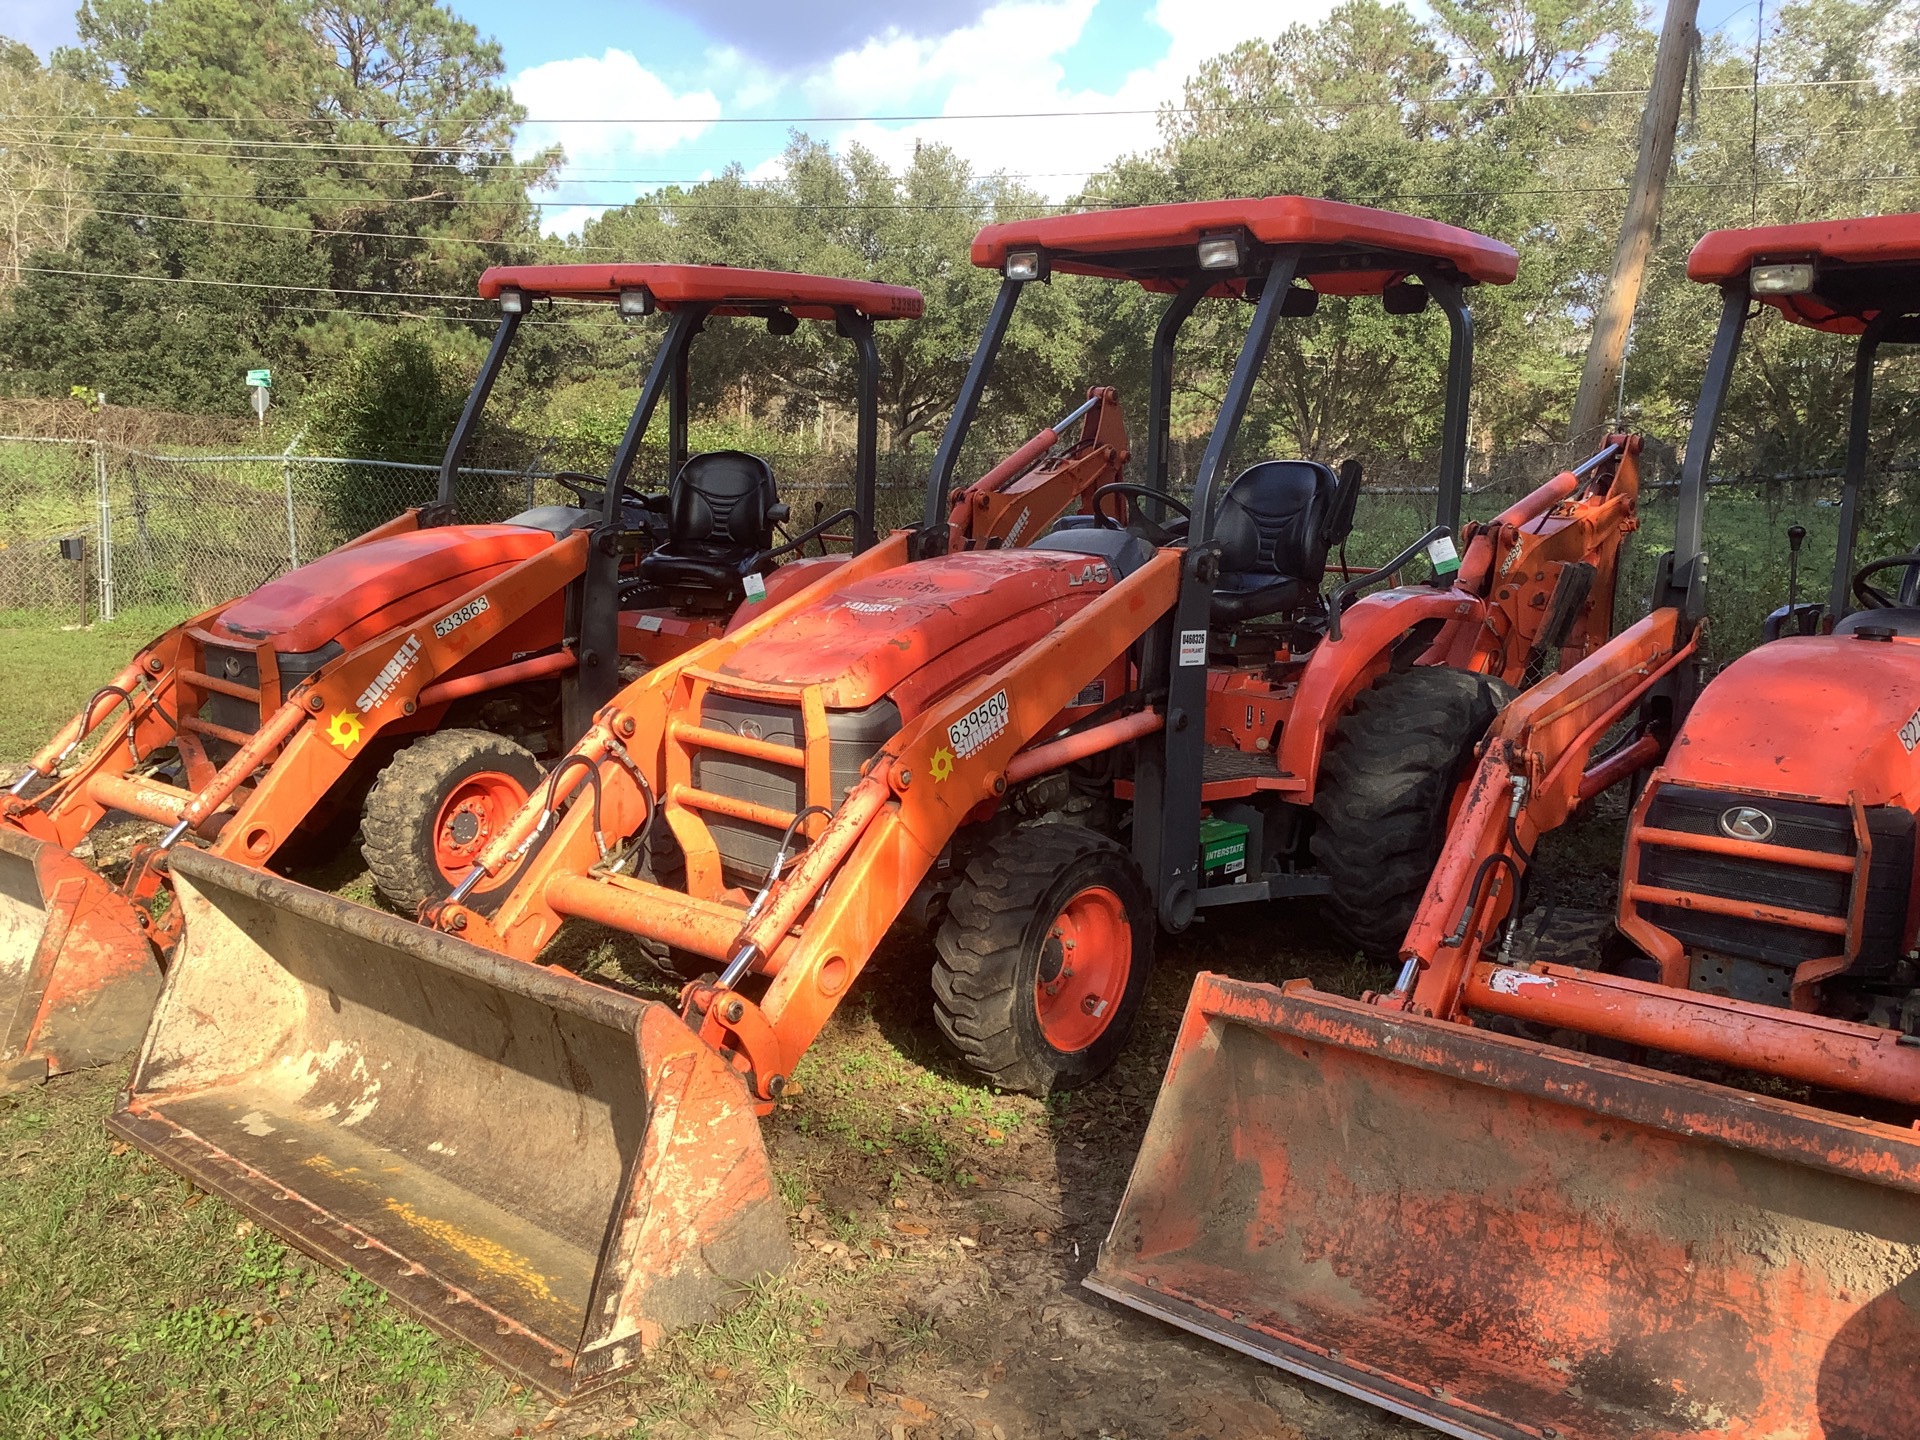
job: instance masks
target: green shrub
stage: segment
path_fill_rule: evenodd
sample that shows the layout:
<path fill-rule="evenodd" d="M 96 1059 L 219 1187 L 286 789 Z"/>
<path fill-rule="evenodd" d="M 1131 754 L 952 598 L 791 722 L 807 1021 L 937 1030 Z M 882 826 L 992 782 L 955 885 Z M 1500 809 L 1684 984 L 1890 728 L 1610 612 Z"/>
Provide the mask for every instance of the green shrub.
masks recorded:
<path fill-rule="evenodd" d="M 440 461 L 463 407 L 473 376 L 459 360 L 418 333 L 396 329 L 351 352 L 341 366 L 310 390 L 304 405 L 306 428 L 303 450 L 312 454 L 430 464 Z M 323 498 L 330 520 L 342 534 L 358 534 L 392 517 L 394 494 L 402 489 L 409 503 L 422 503 L 435 495 L 436 478 L 425 472 L 393 472 L 392 483 L 369 487 L 362 472 L 343 466 L 327 486 Z"/>

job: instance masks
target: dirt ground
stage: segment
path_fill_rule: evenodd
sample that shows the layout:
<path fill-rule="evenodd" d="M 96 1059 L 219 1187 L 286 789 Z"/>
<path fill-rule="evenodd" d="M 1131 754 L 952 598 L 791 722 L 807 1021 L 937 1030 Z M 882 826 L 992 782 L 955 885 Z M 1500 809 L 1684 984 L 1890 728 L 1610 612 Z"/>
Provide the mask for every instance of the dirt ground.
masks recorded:
<path fill-rule="evenodd" d="M 678 1345 L 625 1390 L 542 1417 L 483 1416 L 459 1435 L 610 1434 L 638 1420 L 643 1433 L 754 1437 L 801 1433 L 900 1440 L 1048 1437 L 1124 1440 L 1364 1440 L 1429 1432 L 1108 1302 L 1081 1287 L 1124 1188 L 1194 972 L 1207 967 L 1274 981 L 1305 973 L 1348 992 L 1375 979 L 1326 948 L 1306 907 L 1289 919 L 1264 906 L 1212 917 L 1189 935 L 1162 945 L 1147 1013 L 1130 1054 L 1096 1085 L 1045 1103 L 980 1090 L 945 1057 L 933 1026 L 925 977 L 932 947 L 915 934 L 897 937 L 798 1074 L 799 1091 L 767 1126 L 770 1150 L 804 1254 L 783 1299 L 807 1352 L 791 1373 L 809 1398 L 770 1422 L 762 1375 L 734 1364 L 702 1334 Z"/>

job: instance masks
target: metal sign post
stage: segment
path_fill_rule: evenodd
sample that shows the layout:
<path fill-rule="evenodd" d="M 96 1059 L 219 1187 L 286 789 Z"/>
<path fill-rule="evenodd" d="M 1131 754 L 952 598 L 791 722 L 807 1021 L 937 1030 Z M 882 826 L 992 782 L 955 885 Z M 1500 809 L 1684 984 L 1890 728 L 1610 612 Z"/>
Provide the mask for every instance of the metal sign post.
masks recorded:
<path fill-rule="evenodd" d="M 264 433 L 264 417 L 270 405 L 270 396 L 272 377 L 270 369 L 260 368 L 248 370 L 245 382 L 251 391 L 251 401 L 260 432 Z"/>

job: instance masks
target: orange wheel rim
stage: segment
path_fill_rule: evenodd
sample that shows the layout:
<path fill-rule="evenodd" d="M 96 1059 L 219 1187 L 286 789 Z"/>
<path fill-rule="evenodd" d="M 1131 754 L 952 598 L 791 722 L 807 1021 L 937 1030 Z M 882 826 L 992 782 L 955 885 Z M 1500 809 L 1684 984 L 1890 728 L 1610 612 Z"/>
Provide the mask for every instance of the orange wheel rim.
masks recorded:
<path fill-rule="evenodd" d="M 442 802 L 433 825 L 434 860 L 439 873 L 451 888 L 469 872 L 482 850 L 527 800 L 527 792 L 515 778 L 502 772 L 480 772 L 463 778 Z M 479 890 L 491 888 L 483 883 Z"/>
<path fill-rule="evenodd" d="M 1105 886 L 1089 886 L 1070 897 L 1055 918 L 1045 938 L 1035 990 L 1035 1005 L 1042 1035 L 1054 1049 L 1067 1054 L 1084 1050 L 1098 1039 L 1114 1021 L 1127 985 L 1132 961 L 1132 933 L 1125 906 L 1118 894 Z"/>

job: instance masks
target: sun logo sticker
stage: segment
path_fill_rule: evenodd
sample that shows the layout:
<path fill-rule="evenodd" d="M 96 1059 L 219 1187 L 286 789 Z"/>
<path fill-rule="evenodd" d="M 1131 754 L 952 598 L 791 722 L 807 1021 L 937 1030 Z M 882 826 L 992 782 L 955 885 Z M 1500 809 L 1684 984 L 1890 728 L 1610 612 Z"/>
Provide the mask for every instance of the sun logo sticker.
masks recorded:
<path fill-rule="evenodd" d="M 341 711 L 332 716 L 327 729 L 327 738 L 338 748 L 350 751 L 361 739 L 364 727 L 358 714 L 352 711 Z"/>
<path fill-rule="evenodd" d="M 934 752 L 930 759 L 929 770 L 934 782 L 945 782 L 953 773 L 955 758 L 951 750 L 943 746 Z"/>

